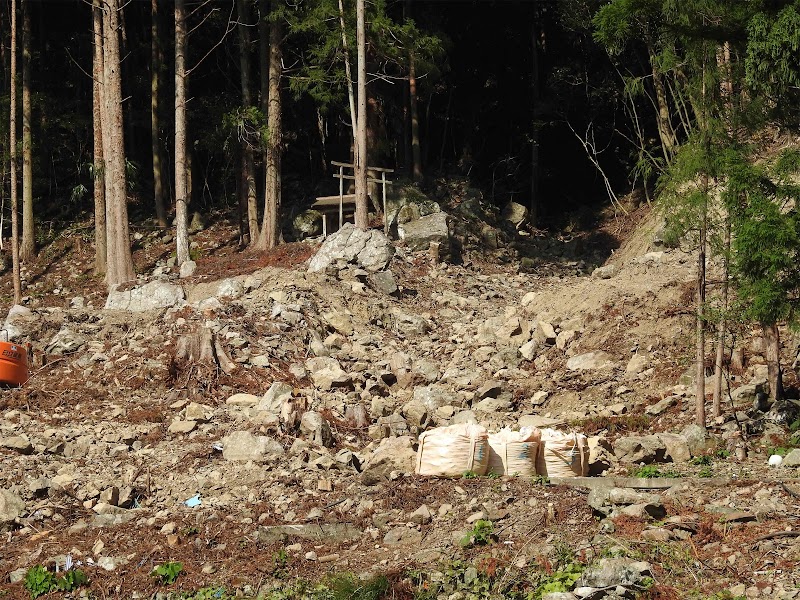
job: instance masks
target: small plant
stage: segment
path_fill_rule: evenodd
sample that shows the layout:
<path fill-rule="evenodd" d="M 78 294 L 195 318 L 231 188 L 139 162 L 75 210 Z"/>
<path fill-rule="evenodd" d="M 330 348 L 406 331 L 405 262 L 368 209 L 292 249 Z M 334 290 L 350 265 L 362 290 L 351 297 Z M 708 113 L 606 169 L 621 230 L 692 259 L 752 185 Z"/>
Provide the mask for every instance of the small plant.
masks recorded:
<path fill-rule="evenodd" d="M 27 571 L 24 581 L 24 587 L 30 594 L 32 599 L 35 599 L 50 592 L 58 589 L 58 584 L 56 576 L 41 565 L 36 565 Z"/>
<path fill-rule="evenodd" d="M 702 455 L 700 456 L 696 456 L 690 459 L 690 464 L 698 466 L 710 466 L 712 463 L 712 457 L 709 455 Z"/>
<path fill-rule="evenodd" d="M 631 472 L 631 477 L 644 478 L 671 478 L 680 477 L 680 474 L 670 471 L 661 472 L 657 465 L 645 465 Z"/>
<path fill-rule="evenodd" d="M 478 476 L 474 471 L 470 470 L 463 472 L 462 478 L 465 479 L 474 479 L 478 477 Z"/>
<path fill-rule="evenodd" d="M 182 563 L 169 561 L 157 567 L 152 571 L 151 575 L 157 579 L 163 585 L 171 585 L 176 581 L 183 569 Z"/>
<path fill-rule="evenodd" d="M 547 476 L 541 475 L 535 475 L 532 480 L 533 485 L 540 486 L 546 486 L 550 484 L 550 480 Z"/>
<path fill-rule="evenodd" d="M 24 584 L 26 589 L 30 594 L 33 600 L 52 591 L 57 591 L 70 592 L 89 583 L 87 575 L 82 570 L 70 570 L 65 572 L 63 576 L 59 577 L 49 571 L 41 565 L 36 565 L 28 570 L 25 577 Z"/>
<path fill-rule="evenodd" d="M 493 471 L 486 474 L 487 478 L 490 479 L 495 480 L 500 479 L 501 475 Z"/>
<path fill-rule="evenodd" d="M 272 575 L 277 579 L 285 579 L 288 575 L 288 571 L 287 569 L 289 561 L 289 556 L 283 548 L 273 554 L 273 566 Z"/>
<path fill-rule="evenodd" d="M 479 519 L 475 522 L 471 531 L 461 539 L 460 544 L 463 547 L 478 546 L 490 544 L 494 539 L 494 527 L 492 521 Z"/>
<path fill-rule="evenodd" d="M 583 572 L 584 568 L 581 564 L 573 562 L 550 574 L 544 576 L 542 581 L 536 589 L 533 598 L 540 599 L 543 595 L 548 593 L 565 592 L 571 591 Z"/>
<path fill-rule="evenodd" d="M 709 478 L 713 477 L 713 472 L 710 466 L 705 466 L 698 471 L 698 477 L 703 478 Z"/>

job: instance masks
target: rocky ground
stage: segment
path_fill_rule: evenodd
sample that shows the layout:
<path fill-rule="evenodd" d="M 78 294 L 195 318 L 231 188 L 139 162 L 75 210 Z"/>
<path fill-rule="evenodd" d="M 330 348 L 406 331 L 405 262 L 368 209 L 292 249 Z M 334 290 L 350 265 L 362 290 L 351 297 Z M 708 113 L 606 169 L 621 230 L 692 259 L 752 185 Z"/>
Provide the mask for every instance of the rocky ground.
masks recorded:
<path fill-rule="evenodd" d="M 11 309 L 5 327 L 17 341 L 33 344 L 34 366 L 30 382 L 0 395 L 0 598 L 29 598 L 23 579 L 36 564 L 62 571 L 68 561 L 88 575 L 89 583 L 66 595 L 102 598 L 142 598 L 173 593 L 205 598 L 197 590 L 215 585 L 217 595 L 284 597 L 552 598 L 794 598 L 800 596 L 800 525 L 797 439 L 789 431 L 795 405 L 771 406 L 765 398 L 765 369 L 758 332 L 738 331 L 724 413 L 706 432 L 692 426 L 692 256 L 658 244 L 657 221 L 645 207 L 627 218 L 609 219 L 600 233 L 548 235 L 533 230 L 512 232 L 466 201 L 443 212 L 398 219 L 400 243 L 346 229 L 319 246 L 319 240 L 288 244 L 265 256 L 238 251 L 234 230 L 220 222 L 195 234 L 195 270 L 172 267 L 170 235 L 143 229 L 134 234 L 139 281 L 109 294 L 92 272 L 92 250 L 75 231 L 56 240 L 27 271 L 25 307 Z M 417 436 L 428 428 L 473 420 L 493 430 L 506 425 L 556 425 L 591 435 L 591 477 L 564 481 L 482 476 L 440 481 L 414 475 Z M 181 563 L 176 579 L 152 573 L 170 563 Z M 368 578 L 384 586 L 372 596 L 364 595 Z M 787 455 L 779 468 L 766 465 L 774 452 Z M 784 357 L 791 365 L 795 349 L 787 342 Z M 9 276 L 1 281 L 8 302 Z M 786 369 L 791 391 L 795 372 Z"/>

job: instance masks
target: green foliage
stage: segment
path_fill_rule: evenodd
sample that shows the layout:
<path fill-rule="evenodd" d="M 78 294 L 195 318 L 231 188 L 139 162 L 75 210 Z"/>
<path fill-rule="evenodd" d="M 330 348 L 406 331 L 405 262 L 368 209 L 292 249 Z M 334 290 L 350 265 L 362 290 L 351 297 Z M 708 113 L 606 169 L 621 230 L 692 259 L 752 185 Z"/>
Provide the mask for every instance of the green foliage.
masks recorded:
<path fill-rule="evenodd" d="M 713 472 L 710 466 L 706 466 L 704 467 L 698 471 L 698 477 L 701 478 L 709 478 L 713 477 Z"/>
<path fill-rule="evenodd" d="M 670 471 L 666 471 L 662 472 L 657 465 L 651 465 L 645 465 L 631 472 L 631 477 L 646 478 L 671 478 L 680 477 L 680 474 Z"/>
<path fill-rule="evenodd" d="M 325 581 L 320 590 L 319 600 L 378 600 L 384 596 L 389 588 L 389 580 L 384 576 L 376 576 L 365 581 L 350 573 L 331 575 Z"/>
<path fill-rule="evenodd" d="M 24 586 L 31 596 L 32 599 L 35 599 L 54 590 L 58 589 L 57 579 L 56 576 L 41 565 L 36 565 L 27 571 L 24 581 Z"/>
<path fill-rule="evenodd" d="M 700 466 L 710 466 L 713 461 L 712 457 L 709 455 L 702 455 L 696 456 L 691 458 L 689 462 L 693 465 Z"/>
<path fill-rule="evenodd" d="M 478 477 L 478 476 L 474 471 L 470 470 L 463 472 L 462 477 L 464 479 L 474 479 Z"/>
<path fill-rule="evenodd" d="M 30 568 L 26 574 L 24 581 L 24 586 L 31 596 L 34 599 L 54 591 L 71 592 L 84 585 L 88 584 L 89 581 L 87 575 L 82 570 L 70 570 L 65 572 L 62 576 L 58 576 L 51 572 L 41 565 L 37 565 Z"/>
<path fill-rule="evenodd" d="M 550 480 L 549 477 L 541 475 L 537 475 L 532 478 L 532 484 L 539 486 L 546 486 L 550 484 Z"/>
<path fill-rule="evenodd" d="M 494 532 L 494 526 L 491 521 L 479 519 L 474 523 L 471 531 L 460 540 L 460 545 L 464 547 L 488 545 L 495 539 Z"/>
<path fill-rule="evenodd" d="M 158 566 L 152 571 L 151 575 L 157 579 L 162 585 L 171 585 L 176 581 L 183 569 L 182 563 L 169 561 Z"/>
<path fill-rule="evenodd" d="M 533 600 L 537 600 L 547 593 L 567 592 L 571 591 L 582 574 L 585 568 L 582 564 L 573 561 L 569 561 L 557 570 L 542 576 L 539 583 L 533 592 L 528 597 Z"/>

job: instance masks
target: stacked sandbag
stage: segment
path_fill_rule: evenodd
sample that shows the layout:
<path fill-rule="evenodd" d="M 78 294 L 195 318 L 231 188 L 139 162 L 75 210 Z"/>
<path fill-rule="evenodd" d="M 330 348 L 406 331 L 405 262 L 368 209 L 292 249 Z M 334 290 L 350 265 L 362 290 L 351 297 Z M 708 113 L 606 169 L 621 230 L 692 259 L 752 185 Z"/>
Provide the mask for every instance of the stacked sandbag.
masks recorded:
<path fill-rule="evenodd" d="M 529 477 L 536 475 L 536 466 L 541 434 L 539 428 L 523 427 L 518 432 L 505 427 L 498 432 L 488 436 L 489 454 L 487 473 L 502 475 Z"/>
<path fill-rule="evenodd" d="M 536 466 L 537 473 L 542 476 L 554 478 L 562 478 L 584 476 L 588 476 L 589 456 L 588 438 L 582 434 L 574 432 L 567 433 L 551 429 L 542 429 Z"/>
<path fill-rule="evenodd" d="M 415 473 L 422 475 L 445 477 L 462 477 L 466 471 L 478 475 L 486 475 L 489 455 L 487 430 L 482 426 L 471 423 L 435 428 L 427 431 L 419 436 L 419 444 Z"/>

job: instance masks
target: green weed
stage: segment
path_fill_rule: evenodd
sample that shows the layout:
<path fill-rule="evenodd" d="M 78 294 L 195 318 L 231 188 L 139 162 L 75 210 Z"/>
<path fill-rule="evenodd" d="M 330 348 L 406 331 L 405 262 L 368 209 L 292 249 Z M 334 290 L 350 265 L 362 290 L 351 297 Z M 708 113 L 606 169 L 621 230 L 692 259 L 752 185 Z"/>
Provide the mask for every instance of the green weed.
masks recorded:
<path fill-rule="evenodd" d="M 163 585 L 171 585 L 176 581 L 183 569 L 182 563 L 178 562 L 167 562 L 153 569 L 151 575 L 154 577 Z"/>
<path fill-rule="evenodd" d="M 494 526 L 491 521 L 479 519 L 475 522 L 471 531 L 461 539 L 460 544 L 462 547 L 466 547 L 486 545 L 494 541 Z"/>

